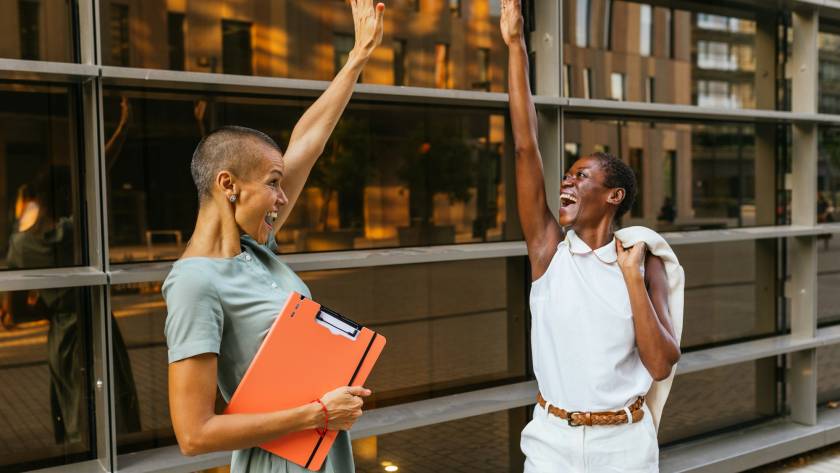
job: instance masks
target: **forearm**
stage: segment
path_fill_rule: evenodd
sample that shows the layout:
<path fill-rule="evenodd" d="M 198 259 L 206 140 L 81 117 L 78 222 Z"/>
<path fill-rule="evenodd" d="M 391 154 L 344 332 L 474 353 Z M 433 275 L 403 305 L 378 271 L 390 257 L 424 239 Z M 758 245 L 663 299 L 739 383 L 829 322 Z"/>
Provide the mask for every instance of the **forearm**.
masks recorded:
<path fill-rule="evenodd" d="M 649 297 L 643 276 L 638 270 L 630 274 L 625 273 L 624 276 L 630 299 L 636 342 L 641 360 L 654 379 L 658 380 L 663 379 L 669 375 L 673 366 L 679 358 L 679 348 L 674 338 L 660 322 L 653 304 Z"/>
<path fill-rule="evenodd" d="M 212 415 L 192 431 L 178 436 L 179 444 L 183 453 L 193 455 L 211 452 L 251 448 L 291 433 L 323 426 L 323 415 L 319 405 L 314 403 L 295 408 L 263 414 L 246 414 Z"/>
<path fill-rule="evenodd" d="M 352 95 L 354 87 L 368 59 L 367 56 L 354 50 L 350 54 L 347 62 L 338 73 L 324 93 L 310 106 L 297 123 L 290 138 L 287 154 L 309 158 L 313 162 L 320 156 L 330 135 L 334 129 Z"/>
<path fill-rule="evenodd" d="M 508 88 L 511 119 L 515 145 L 517 149 L 537 149 L 537 117 L 530 90 L 529 79 L 529 67 L 525 41 L 522 39 L 514 42 L 509 46 L 509 81 Z"/>

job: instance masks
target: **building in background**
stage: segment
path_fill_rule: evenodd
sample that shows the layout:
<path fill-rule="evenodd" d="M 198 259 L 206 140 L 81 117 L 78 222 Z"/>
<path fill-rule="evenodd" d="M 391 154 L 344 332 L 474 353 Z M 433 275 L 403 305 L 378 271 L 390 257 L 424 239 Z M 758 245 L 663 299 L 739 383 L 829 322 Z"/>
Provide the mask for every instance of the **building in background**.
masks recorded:
<path fill-rule="evenodd" d="M 147 472 L 225 465 L 224 454 L 194 461 L 178 455 L 168 413 L 162 280 L 190 237 L 198 204 L 189 171 L 190 155 L 203 135 L 222 125 L 237 124 L 264 130 L 284 147 L 298 118 L 343 64 L 354 44 L 350 9 L 342 0 L 0 0 L 0 256 L 3 327 L 0 331 L 0 470 L 23 471 L 58 465 L 68 472 L 98 466 Z M 823 115 L 818 127 L 792 98 L 796 93 L 793 36 L 809 26 L 764 3 L 636 2 L 615 0 L 526 1 L 547 191 L 554 206 L 561 174 L 578 157 L 597 151 L 616 153 L 632 167 L 640 184 L 639 198 L 622 224 L 651 226 L 665 232 L 687 270 L 684 353 L 660 432 L 663 472 L 681 465 L 755 465 L 816 445 L 801 439 L 802 428 L 839 431 L 840 418 L 815 406 L 838 397 L 840 244 L 833 235 L 840 199 L 840 122 L 837 113 L 840 12 L 825 8 L 819 15 L 819 90 L 810 90 Z M 358 89 L 280 235 L 280 251 L 320 301 L 388 336 L 390 343 L 370 381 L 375 394 L 353 437 L 358 471 L 516 471 L 522 468 L 519 437 L 535 393 L 528 348 L 528 267 L 515 205 L 514 152 L 506 101 L 507 52 L 498 32 L 499 0 L 394 0 L 387 3 L 385 38 L 363 73 Z M 777 452 L 751 450 L 764 431 L 787 444 Z M 808 152 L 808 126 L 816 129 L 816 153 Z M 794 286 L 818 289 L 800 300 Z M 816 267 L 802 264 L 817 254 Z"/>

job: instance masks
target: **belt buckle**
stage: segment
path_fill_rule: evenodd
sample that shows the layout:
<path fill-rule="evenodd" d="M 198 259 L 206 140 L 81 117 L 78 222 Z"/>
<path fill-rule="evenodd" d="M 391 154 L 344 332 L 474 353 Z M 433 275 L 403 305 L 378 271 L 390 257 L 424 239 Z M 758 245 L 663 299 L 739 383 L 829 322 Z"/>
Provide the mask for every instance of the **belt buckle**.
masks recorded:
<path fill-rule="evenodd" d="M 571 412 L 567 412 L 567 422 L 570 427 L 579 427 L 584 425 L 580 423 L 573 423 L 573 415 L 576 414 L 583 414 L 583 412 L 579 411 L 573 411 Z"/>

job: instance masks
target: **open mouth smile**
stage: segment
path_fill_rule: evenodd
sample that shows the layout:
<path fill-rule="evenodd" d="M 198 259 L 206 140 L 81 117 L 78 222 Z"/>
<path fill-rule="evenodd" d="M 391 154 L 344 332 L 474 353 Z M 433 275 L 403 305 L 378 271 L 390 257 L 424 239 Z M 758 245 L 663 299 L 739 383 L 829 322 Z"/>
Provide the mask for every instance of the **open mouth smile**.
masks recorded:
<path fill-rule="evenodd" d="M 560 201 L 561 207 L 565 207 L 579 203 L 577 197 L 567 193 L 561 193 L 560 197 Z"/>

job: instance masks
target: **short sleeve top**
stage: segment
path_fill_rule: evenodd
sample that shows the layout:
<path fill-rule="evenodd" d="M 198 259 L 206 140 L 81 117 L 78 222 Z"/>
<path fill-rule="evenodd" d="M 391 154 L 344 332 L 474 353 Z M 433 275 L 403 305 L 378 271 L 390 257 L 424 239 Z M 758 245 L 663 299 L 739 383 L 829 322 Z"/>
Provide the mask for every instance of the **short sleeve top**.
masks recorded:
<path fill-rule="evenodd" d="M 167 305 L 165 332 L 170 363 L 206 353 L 218 354 L 218 386 L 225 400 L 229 401 L 290 293 L 294 291 L 311 298 L 310 291 L 301 279 L 267 247 L 258 243 L 247 235 L 241 238 L 242 253 L 232 258 L 217 258 L 195 257 L 176 261 L 161 289 Z M 231 471 L 298 471 L 297 466 L 259 448 L 234 452 Z M 348 436 L 343 432 L 334 444 L 323 470 L 329 472 L 354 471 Z"/>

